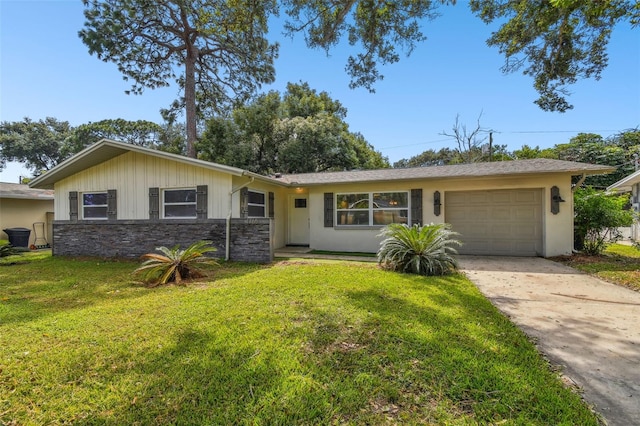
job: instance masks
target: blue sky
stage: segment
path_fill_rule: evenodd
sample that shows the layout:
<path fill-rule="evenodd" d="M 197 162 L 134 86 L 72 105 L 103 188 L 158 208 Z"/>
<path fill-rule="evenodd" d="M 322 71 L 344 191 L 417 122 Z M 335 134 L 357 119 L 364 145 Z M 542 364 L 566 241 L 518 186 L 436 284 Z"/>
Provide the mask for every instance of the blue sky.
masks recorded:
<path fill-rule="evenodd" d="M 500 70 L 504 59 L 495 48 L 487 47 L 485 41 L 497 26 L 487 26 L 469 12 L 465 1 L 458 1 L 458 5 L 441 7 L 441 17 L 423 26 L 427 41 L 418 45 L 411 56 L 381 69 L 386 78 L 375 85 L 376 93 L 372 94 L 364 89 L 348 89 L 349 80 L 344 70 L 350 46 L 340 46 L 327 57 L 323 51 L 309 51 L 300 35 L 291 40 L 280 35 L 281 29 L 272 26 L 272 33 L 280 42 L 280 56 L 276 63 L 276 82 L 262 90 L 284 90 L 288 82 L 308 82 L 313 89 L 327 92 L 347 108 L 350 130 L 362 133 L 369 142 L 392 162 L 419 154 L 425 150 L 456 146 L 454 141 L 440 134 L 450 132 L 458 113 L 462 123 L 473 129 L 481 112 L 481 126 L 494 130 L 494 142 L 515 150 L 526 144 L 543 148 L 566 142 L 580 132 L 592 132 L 606 136 L 640 126 L 640 28 L 631 29 L 629 24 L 621 25 L 614 31 L 609 49 L 609 65 L 599 81 L 585 80 L 571 87 L 573 110 L 563 114 L 541 111 L 533 102 L 537 97 L 530 78 L 517 74 L 503 75 Z M 179 95 L 176 87 L 147 91 L 141 96 L 126 95 L 129 84 L 123 80 L 115 64 L 102 62 L 90 54 L 77 35 L 84 22 L 81 0 L 18 1 L 0 0 L 0 121 L 19 121 L 26 117 L 36 120 L 51 116 L 75 125 L 106 119 L 148 120 L 161 123 L 160 111 Z M 17 182 L 18 176 L 30 174 L 18 164 L 10 164 L 0 175 L 0 181 Z"/>

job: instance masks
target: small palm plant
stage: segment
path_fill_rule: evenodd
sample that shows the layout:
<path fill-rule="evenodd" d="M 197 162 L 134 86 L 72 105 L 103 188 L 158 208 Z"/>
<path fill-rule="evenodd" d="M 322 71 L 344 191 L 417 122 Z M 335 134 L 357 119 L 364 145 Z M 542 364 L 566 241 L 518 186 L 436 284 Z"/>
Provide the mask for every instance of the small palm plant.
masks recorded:
<path fill-rule="evenodd" d="M 141 258 L 146 259 L 139 268 L 134 271 L 134 274 L 142 274 L 144 282 L 154 286 L 175 282 L 177 284 L 182 284 L 183 279 L 203 277 L 200 267 L 200 265 L 219 265 L 216 261 L 210 257 L 205 256 L 208 253 L 215 252 L 216 248 L 211 246 L 211 241 L 199 241 L 194 243 L 184 250 L 179 249 L 179 246 L 168 248 L 163 246 L 155 249 L 163 254 L 152 253 L 144 254 Z"/>
<path fill-rule="evenodd" d="M 7 257 L 12 255 L 19 254 L 18 250 L 15 248 L 10 244 L 0 244 L 0 257 Z"/>
<path fill-rule="evenodd" d="M 403 224 L 388 224 L 379 235 L 386 237 L 381 243 L 377 255 L 379 264 L 386 268 L 391 270 L 424 275 L 442 275 L 452 272 L 458 268 L 457 260 L 453 256 L 457 254 L 457 250 L 452 246 L 461 246 L 461 242 L 454 238 L 460 234 L 450 230 L 450 224 L 442 224 L 416 225 L 410 226 Z"/>

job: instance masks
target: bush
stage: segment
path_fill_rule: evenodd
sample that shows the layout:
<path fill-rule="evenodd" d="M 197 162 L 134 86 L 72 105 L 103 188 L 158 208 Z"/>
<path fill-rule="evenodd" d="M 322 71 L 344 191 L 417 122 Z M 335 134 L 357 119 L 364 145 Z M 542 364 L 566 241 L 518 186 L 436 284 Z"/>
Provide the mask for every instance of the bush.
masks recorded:
<path fill-rule="evenodd" d="M 9 256 L 19 254 L 19 251 L 14 247 L 10 244 L 6 243 L 8 244 L 1 244 L 0 247 L 0 258 Z"/>
<path fill-rule="evenodd" d="M 607 193 L 588 187 L 576 190 L 574 194 L 574 223 L 576 235 L 576 248 L 581 249 L 586 254 L 594 255 L 601 254 L 605 249 L 608 243 L 620 240 L 622 237 L 618 229 L 620 227 L 630 226 L 633 222 L 634 218 L 632 211 L 626 209 L 630 196 Z"/>
<path fill-rule="evenodd" d="M 452 256 L 457 254 L 457 250 L 452 246 L 460 246 L 461 242 L 454 238 L 460 234 L 450 230 L 450 224 L 433 224 L 421 226 L 417 225 L 410 226 L 403 224 L 390 224 L 385 227 L 379 235 L 386 237 L 381 243 L 377 255 L 379 264 L 388 269 L 398 271 L 423 275 L 442 275 L 452 272 L 458 268 L 457 260 Z"/>
<path fill-rule="evenodd" d="M 207 241 L 199 241 L 182 250 L 177 246 L 172 248 L 160 247 L 155 249 L 163 254 L 150 253 L 142 256 L 145 260 L 140 267 L 135 270 L 133 274 L 141 274 L 145 283 L 155 286 L 174 282 L 180 285 L 184 279 L 193 278 L 197 278 L 203 276 L 199 267 L 201 265 L 219 265 L 214 259 L 206 256 L 207 253 L 215 252 L 216 248 L 210 246 L 211 242 Z"/>

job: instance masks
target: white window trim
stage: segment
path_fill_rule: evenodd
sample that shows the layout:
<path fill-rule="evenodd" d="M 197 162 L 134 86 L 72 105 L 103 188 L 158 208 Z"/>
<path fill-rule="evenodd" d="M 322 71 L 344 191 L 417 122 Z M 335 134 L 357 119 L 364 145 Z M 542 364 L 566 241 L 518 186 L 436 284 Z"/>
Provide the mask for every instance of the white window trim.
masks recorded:
<path fill-rule="evenodd" d="M 367 209 L 341 209 L 335 206 L 334 211 L 334 223 L 336 227 L 345 228 L 381 228 L 386 225 L 378 225 L 373 223 L 374 219 L 374 212 L 377 211 L 384 210 L 407 211 L 407 223 L 411 224 L 411 200 L 410 191 L 406 190 L 387 190 L 383 191 L 368 191 L 370 192 L 360 191 L 344 192 L 335 194 L 334 205 L 340 195 L 363 194 L 368 194 L 369 206 Z M 396 207 L 374 208 L 373 195 L 382 193 L 403 193 L 407 194 L 407 207 Z M 368 211 L 369 223 L 367 224 L 338 224 L 338 213 L 346 211 L 351 212 L 364 211 Z"/>
<path fill-rule="evenodd" d="M 82 212 L 82 220 L 108 220 L 108 191 L 86 191 L 80 193 L 80 197 Z M 107 198 L 107 203 L 103 205 L 94 205 L 88 206 L 84 204 L 84 194 L 104 194 Z M 85 217 L 85 208 L 98 208 L 96 207 L 105 208 L 105 217 Z"/>
<path fill-rule="evenodd" d="M 262 194 L 264 198 L 264 204 L 250 203 L 249 200 L 250 196 L 251 195 L 247 194 L 247 217 L 250 218 L 263 218 L 267 217 L 268 211 L 268 197 L 266 192 L 265 191 L 250 189 L 252 188 L 248 188 L 248 193 L 252 193 L 250 192 Z M 250 208 L 249 210 L 250 205 L 251 206 L 259 206 L 263 207 L 265 213 L 261 216 L 253 216 L 249 215 Z"/>
<path fill-rule="evenodd" d="M 192 216 L 165 216 L 165 206 L 178 205 L 192 205 L 197 208 L 197 188 L 193 187 L 184 187 L 180 188 L 165 188 L 161 189 L 161 209 L 162 219 L 172 220 L 173 219 L 197 219 L 197 212 Z M 167 203 L 165 201 L 165 193 L 168 191 L 184 191 L 189 190 L 194 191 L 196 198 L 193 202 Z"/>

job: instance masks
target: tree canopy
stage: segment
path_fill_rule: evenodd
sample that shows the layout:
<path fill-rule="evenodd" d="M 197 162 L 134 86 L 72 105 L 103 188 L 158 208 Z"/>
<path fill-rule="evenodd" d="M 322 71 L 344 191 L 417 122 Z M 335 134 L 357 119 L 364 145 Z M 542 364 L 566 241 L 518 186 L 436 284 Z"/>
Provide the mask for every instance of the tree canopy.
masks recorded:
<path fill-rule="evenodd" d="M 443 148 L 438 151 L 431 149 L 412 157 L 395 162 L 393 166 L 397 168 L 406 167 L 417 167 L 437 165 L 454 164 L 468 162 L 470 158 L 475 161 L 498 161 L 522 159 L 547 158 L 611 166 L 617 169 L 610 174 L 588 176 L 583 184 L 599 189 L 603 189 L 637 170 L 635 164 L 640 155 L 640 129 L 629 129 L 606 138 L 592 133 L 580 133 L 565 143 L 557 144 L 553 147 L 542 149 L 525 145 L 520 148 L 509 152 L 506 145 L 495 145 L 492 153 L 491 158 L 478 147 L 474 145 L 469 153 L 465 153 L 460 149 Z"/>
<path fill-rule="evenodd" d="M 274 91 L 259 96 L 250 104 L 235 109 L 230 117 L 210 119 L 198 145 L 201 158 L 215 162 L 230 165 L 263 174 L 316 172 L 360 168 L 383 168 L 389 166 L 388 161 L 368 143 L 362 135 L 350 132 L 344 120 L 348 111 L 339 102 L 333 99 L 325 92 L 318 93 L 306 83 L 295 84 L 289 83 L 286 92 L 282 95 Z"/>
<path fill-rule="evenodd" d="M 72 154 L 64 143 L 71 134 L 73 129 L 67 121 L 60 121 L 52 117 L 48 117 L 43 120 L 35 121 L 28 118 L 18 122 L 1 122 L 0 127 L 0 171 L 5 166 L 7 161 L 15 161 L 22 162 L 36 176 L 52 168 Z"/>
<path fill-rule="evenodd" d="M 621 23 L 628 22 L 635 26 L 640 22 L 640 3 L 632 0 L 591 1 L 571 0 L 554 0 L 541 2 L 536 0 L 471 0 L 469 4 L 471 11 L 486 23 L 499 23 L 501 27 L 486 40 L 489 46 L 497 47 L 506 60 L 502 72 L 510 73 L 522 70 L 523 74 L 533 77 L 533 86 L 540 96 L 535 102 L 542 110 L 565 112 L 573 107 L 566 98 L 569 94 L 568 86 L 583 78 L 599 79 L 608 62 L 606 49 L 613 29 Z M 405 0 L 390 2 L 376 2 L 368 0 L 282 0 L 290 20 L 285 27 L 290 33 L 303 32 L 309 47 L 330 50 L 345 37 L 352 46 L 358 46 L 361 51 L 348 58 L 346 70 L 351 77 L 351 87 L 364 87 L 373 91 L 374 82 L 383 78 L 378 66 L 397 62 L 400 58 L 399 52 L 411 53 L 418 43 L 426 40 L 424 21 L 436 18 L 440 14 L 438 8 L 456 1 Z"/>
<path fill-rule="evenodd" d="M 277 45 L 269 43 L 266 38 L 268 17 L 276 12 L 276 0 L 255 1 L 251 0 L 154 0 L 84 0 L 86 24 L 78 34 L 90 51 L 103 61 L 116 63 L 125 80 L 131 79 L 134 83 L 130 93 L 139 94 L 145 89 L 167 86 L 173 79 L 183 91 L 183 96 L 174 103 L 173 107 L 184 107 L 186 114 L 187 155 L 195 157 L 198 113 L 208 109 L 220 112 L 237 99 L 246 99 L 259 85 L 274 81 L 273 59 L 277 56 Z"/>
<path fill-rule="evenodd" d="M 136 145 L 148 147 L 158 147 L 160 144 L 160 139 L 164 129 L 158 124 L 146 120 L 130 121 L 122 119 L 108 119 L 91 123 L 83 124 L 75 128 L 68 142 L 73 152 L 78 152 L 88 146 L 97 142 L 102 139 L 108 139 L 130 143 Z"/>
<path fill-rule="evenodd" d="M 206 111 L 223 116 L 231 105 L 243 104 L 262 84 L 274 82 L 274 62 L 279 47 L 266 39 L 269 18 L 283 10 L 288 17 L 284 27 L 287 34 L 303 33 L 309 47 L 329 51 L 345 39 L 355 50 L 346 63 L 346 71 L 351 77 L 350 88 L 363 87 L 373 92 L 376 81 L 383 78 L 379 67 L 400 61 L 401 53 L 411 54 L 418 44 L 425 41 L 426 22 L 438 18 L 441 7 L 457 3 L 453 0 L 407 0 L 376 2 L 368 0 L 269 0 L 257 2 L 252 0 L 84 0 L 86 22 L 79 35 L 91 53 L 103 61 L 116 63 L 125 80 L 134 81 L 130 93 L 139 94 L 146 88 L 168 86 L 173 79 L 183 93 L 166 111 L 173 113 L 183 109 L 186 113 L 187 155 L 196 157 L 197 123 Z M 470 0 L 470 10 L 486 23 L 499 23 L 500 27 L 486 40 L 489 46 L 497 47 L 505 59 L 503 73 L 521 72 L 533 78 L 533 86 L 540 96 L 535 102 L 542 110 L 563 112 L 573 108 L 567 99 L 569 86 L 584 78 L 599 79 L 608 62 L 606 49 L 613 29 L 625 21 L 635 26 L 640 22 L 640 3 L 632 0 L 614 0 L 603 2 L 585 2 L 577 0 L 553 0 L 546 2 L 531 0 Z"/>
<path fill-rule="evenodd" d="M 28 118 L 18 122 L 1 122 L 0 127 L 0 171 L 5 166 L 7 161 L 17 161 L 23 163 L 36 176 L 51 169 L 64 160 L 104 138 L 162 150 L 179 154 L 183 153 L 184 138 L 181 126 L 171 123 L 161 125 L 144 120 L 132 121 L 121 119 L 108 119 L 73 127 L 66 121 L 61 121 L 52 117 L 48 117 L 43 120 L 34 121 Z"/>

